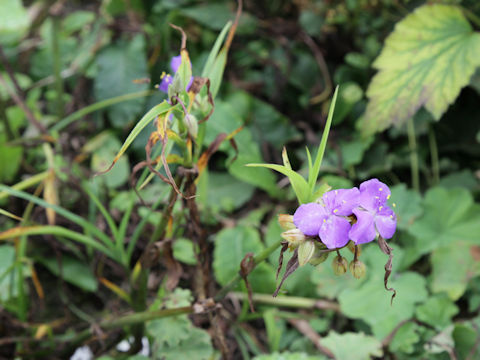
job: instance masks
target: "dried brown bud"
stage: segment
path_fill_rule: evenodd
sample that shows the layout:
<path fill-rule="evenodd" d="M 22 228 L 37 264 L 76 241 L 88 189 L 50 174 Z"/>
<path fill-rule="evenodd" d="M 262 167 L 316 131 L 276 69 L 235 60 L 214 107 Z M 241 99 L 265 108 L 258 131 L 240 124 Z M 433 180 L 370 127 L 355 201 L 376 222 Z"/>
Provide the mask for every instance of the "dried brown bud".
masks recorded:
<path fill-rule="evenodd" d="M 283 239 L 284 239 L 288 242 L 289 246 L 289 247 L 296 248 L 306 240 L 306 239 L 305 235 L 298 229 L 296 228 L 283 232 L 281 235 Z"/>
<path fill-rule="evenodd" d="M 278 221 L 283 230 L 288 230 L 295 229 L 296 227 L 293 222 L 293 216 L 288 214 L 279 214 L 278 217 Z"/>

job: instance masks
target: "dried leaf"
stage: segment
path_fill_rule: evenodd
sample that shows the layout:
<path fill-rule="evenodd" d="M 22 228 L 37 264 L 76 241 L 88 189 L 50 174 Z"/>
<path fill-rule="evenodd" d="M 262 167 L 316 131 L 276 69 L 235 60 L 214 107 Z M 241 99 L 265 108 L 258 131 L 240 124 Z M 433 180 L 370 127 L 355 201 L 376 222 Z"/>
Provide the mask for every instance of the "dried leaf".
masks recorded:
<path fill-rule="evenodd" d="M 288 248 L 288 242 L 282 242 L 282 246 L 279 257 L 278 263 L 278 267 L 276 273 L 276 280 L 278 280 L 278 277 L 283 265 L 283 257 L 284 253 Z"/>
<path fill-rule="evenodd" d="M 385 264 L 385 268 L 384 285 L 386 290 L 391 292 L 392 290 L 393 294 L 391 298 L 391 304 L 393 304 L 393 299 L 395 298 L 396 294 L 396 290 L 393 288 L 389 288 L 388 285 L 388 280 L 392 270 L 393 252 L 393 248 L 391 248 L 381 236 L 379 236 L 378 241 L 379 246 L 382 252 L 389 256 L 387 263 Z"/>
<path fill-rule="evenodd" d="M 287 264 L 285 273 L 284 274 L 280 283 L 275 291 L 273 295 L 273 298 L 277 296 L 284 281 L 297 269 L 299 265 L 298 258 L 298 249 L 295 249 L 293 255 Z"/>
<path fill-rule="evenodd" d="M 254 313 L 255 311 L 253 304 L 252 295 L 252 289 L 250 284 L 248 280 L 248 274 L 254 269 L 255 265 L 254 254 L 250 252 L 245 255 L 245 256 L 242 260 L 240 266 L 240 274 L 244 281 L 247 288 L 248 296 L 248 300 L 251 312 Z"/>

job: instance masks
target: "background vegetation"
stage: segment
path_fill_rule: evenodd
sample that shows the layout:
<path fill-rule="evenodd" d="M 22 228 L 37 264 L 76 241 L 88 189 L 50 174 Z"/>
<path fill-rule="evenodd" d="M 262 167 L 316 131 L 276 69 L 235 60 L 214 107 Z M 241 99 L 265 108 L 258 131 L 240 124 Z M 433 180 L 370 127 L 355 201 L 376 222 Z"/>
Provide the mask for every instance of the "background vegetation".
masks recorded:
<path fill-rule="evenodd" d="M 158 0 L 50 1 L 0 1 L 0 358 L 67 358 L 85 344 L 94 356 L 104 359 L 329 359 L 480 359 L 480 208 L 479 201 L 480 136 L 478 103 L 480 87 L 480 4 L 474 0 L 428 1 L 401 0 L 289 1 L 245 1 L 232 46 L 214 49 L 216 38 L 222 45 L 238 5 L 230 1 Z M 304 147 L 318 148 L 334 88 L 340 86 L 319 183 L 345 189 L 374 176 L 390 186 L 398 217 L 398 231 L 389 243 L 394 249 L 394 264 L 390 282 L 398 293 L 392 306 L 383 282 L 386 257 L 374 243 L 363 246 L 361 258 L 367 265 L 367 275 L 358 281 L 350 274 L 334 276 L 329 259 L 318 266 L 304 265 L 287 279 L 278 297 L 272 298 L 282 230 L 276 220 L 279 213 L 294 213 L 298 203 L 286 177 L 266 169 L 244 166 L 250 163 L 282 164 L 282 148 L 286 145 L 292 167 L 305 176 L 308 163 Z M 183 139 L 172 140 L 167 159 L 181 195 L 158 176 L 149 177 L 145 161 L 149 136 L 175 104 L 162 103 L 168 96 L 153 87 L 170 68 L 170 59 L 180 53 L 182 34 L 170 24 L 181 27 L 187 36 L 187 48 L 194 76 L 210 76 L 215 99 L 212 107 L 204 86 L 196 112 L 199 122 L 213 108 L 212 116 L 197 129 L 201 142 L 188 121 L 174 129 Z M 143 114 L 150 122 L 107 174 L 93 177 L 108 167 Z M 172 113 L 183 122 L 185 109 L 177 105 Z M 252 293 L 253 313 L 247 296 L 246 273 Z M 187 104 L 186 91 L 178 97 Z M 151 156 L 161 153 L 158 145 Z"/>

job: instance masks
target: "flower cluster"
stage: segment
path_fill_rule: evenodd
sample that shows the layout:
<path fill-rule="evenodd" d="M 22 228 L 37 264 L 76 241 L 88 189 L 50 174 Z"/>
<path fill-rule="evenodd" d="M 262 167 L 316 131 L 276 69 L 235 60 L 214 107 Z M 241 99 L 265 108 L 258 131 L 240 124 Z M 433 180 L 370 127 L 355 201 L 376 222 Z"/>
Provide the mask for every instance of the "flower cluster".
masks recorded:
<path fill-rule="evenodd" d="M 158 85 L 158 89 L 164 93 L 168 93 L 168 89 L 171 84 L 173 83 L 173 79 L 171 75 L 164 72 L 161 77 L 162 82 Z M 172 58 L 170 62 L 170 67 L 173 73 L 175 74 L 178 70 L 181 64 L 182 60 L 181 55 L 179 55 Z M 192 83 L 193 79 L 193 77 L 192 77 L 186 87 L 187 91 L 190 87 Z"/>
<path fill-rule="evenodd" d="M 378 234 L 385 239 L 392 238 L 396 228 L 396 217 L 394 212 L 387 204 L 390 194 L 389 187 L 375 178 L 362 183 L 359 188 L 333 190 L 325 193 L 319 202 L 304 204 L 298 208 L 293 216 L 293 224 L 304 236 L 317 237 L 329 249 L 336 249 L 344 247 L 351 240 L 357 245 L 373 241 Z"/>

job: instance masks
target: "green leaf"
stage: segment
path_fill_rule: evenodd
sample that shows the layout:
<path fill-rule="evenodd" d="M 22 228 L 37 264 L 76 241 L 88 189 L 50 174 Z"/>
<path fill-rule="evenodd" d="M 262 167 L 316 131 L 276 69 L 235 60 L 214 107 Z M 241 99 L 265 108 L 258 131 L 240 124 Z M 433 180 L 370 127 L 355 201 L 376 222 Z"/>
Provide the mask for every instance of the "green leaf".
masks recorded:
<path fill-rule="evenodd" d="M 382 345 L 380 341 L 371 336 L 368 336 L 361 332 L 359 333 L 351 333 L 347 332 L 342 334 L 339 334 L 331 330 L 326 338 L 322 339 L 322 345 L 331 350 L 337 360 L 370 360 L 372 356 L 381 357 L 383 354 Z"/>
<path fill-rule="evenodd" d="M 231 279 L 237 275 L 240 269 L 240 264 L 246 254 L 251 252 L 255 255 L 264 249 L 258 231 L 250 227 L 244 226 L 236 226 L 238 227 L 221 230 L 216 236 L 215 243 L 213 266 L 215 276 L 218 283 L 222 286 L 227 284 Z M 267 264 L 261 263 L 249 276 L 254 291 L 266 288 L 272 290 L 275 286 L 275 278 L 273 268 Z"/>
<path fill-rule="evenodd" d="M 371 326 L 373 334 L 378 338 L 384 338 L 402 321 L 411 318 L 414 313 L 416 304 L 427 299 L 426 282 L 425 278 L 416 273 L 407 272 L 390 277 L 389 286 L 394 288 L 398 294 L 390 305 L 391 293 L 384 289 L 384 265 L 386 261 L 386 257 L 377 246 L 367 246 L 362 253 L 361 258 L 366 263 L 368 280 L 355 288 L 346 288 L 340 292 L 338 298 L 343 314 L 349 318 L 362 320 Z M 399 248 L 395 247 L 394 269 L 401 253 Z"/>
<path fill-rule="evenodd" d="M 0 43 L 10 43 L 19 40 L 24 34 L 28 28 L 30 21 L 27 11 L 22 4 L 21 0 L 0 1 Z"/>
<path fill-rule="evenodd" d="M 184 238 L 178 238 L 173 243 L 173 254 L 176 259 L 186 264 L 191 265 L 195 265 L 197 262 L 195 255 L 194 246 L 192 241 Z"/>
<path fill-rule="evenodd" d="M 464 293 L 470 280 L 474 277 L 480 275 L 480 261 L 474 258 L 474 254 L 470 245 L 460 240 L 448 245 L 434 250 L 431 256 L 432 270 L 432 277 L 431 288 L 434 293 L 443 292 L 447 292 L 448 296 L 453 300 L 459 299 Z"/>
<path fill-rule="evenodd" d="M 95 292 L 98 287 L 98 283 L 89 266 L 77 259 L 63 254 L 61 261 L 61 271 L 58 262 L 56 258 L 38 258 L 37 260 L 55 275 L 62 278 L 66 281 L 88 292 Z"/>
<path fill-rule="evenodd" d="M 459 309 L 451 300 L 444 296 L 436 296 L 428 298 L 426 302 L 416 308 L 416 315 L 419 320 L 432 326 L 440 330 L 450 325 L 452 317 L 458 313 Z"/>
<path fill-rule="evenodd" d="M 338 92 L 340 86 L 337 86 L 334 93 L 333 97 L 331 101 L 328 115 L 326 123 L 319 146 L 317 151 L 315 160 L 311 169 L 309 169 L 308 181 L 308 185 L 310 189 L 310 193 L 314 193 L 314 188 L 317 181 L 325 150 L 332 121 Z"/>
<path fill-rule="evenodd" d="M 389 345 L 390 351 L 394 353 L 401 352 L 408 354 L 411 354 L 415 349 L 414 345 L 420 341 L 420 336 L 418 332 L 419 327 L 416 323 L 412 322 L 407 322 L 399 328 Z"/>
<path fill-rule="evenodd" d="M 206 62 L 202 71 L 201 77 L 211 77 L 210 73 L 211 74 L 213 66 L 219 52 L 221 46 L 226 36 L 228 31 L 232 25 L 232 21 L 228 21 L 224 26 L 221 31 L 216 40 L 209 54 Z"/>
<path fill-rule="evenodd" d="M 478 345 L 478 340 L 480 336 L 478 326 L 474 323 L 465 323 L 461 324 L 456 324 L 452 334 L 454 340 L 455 346 L 455 351 L 458 355 L 460 359 L 476 359 L 480 358 L 480 348 Z M 479 322 L 477 317 L 477 323 Z"/>
<path fill-rule="evenodd" d="M 274 352 L 270 354 L 259 355 L 253 358 L 253 360 L 326 360 L 327 358 L 322 355 L 310 355 L 306 353 L 302 352 L 284 352 L 280 353 L 278 352 Z"/>
<path fill-rule="evenodd" d="M 4 302 L 14 297 L 18 296 L 18 287 L 17 285 L 19 277 L 15 276 L 16 277 L 11 276 L 11 271 L 14 271 L 13 267 L 15 264 L 15 247 L 8 245 L 1 245 L 0 248 L 0 300 Z"/>
<path fill-rule="evenodd" d="M 386 39 L 385 46 L 380 55 L 373 64 L 379 71 L 372 80 L 367 91 L 369 102 L 364 117 L 359 123 L 362 133 L 369 134 L 383 130 L 393 124 L 400 124 L 410 118 L 423 106 L 438 120 L 460 93 L 461 89 L 469 83 L 470 78 L 480 64 L 480 33 L 474 31 L 458 6 L 433 4 L 421 6 L 397 24 L 392 34 Z"/>
<path fill-rule="evenodd" d="M 120 141 L 114 136 L 113 132 L 107 130 L 97 135 L 87 142 L 82 150 L 92 154 L 91 163 L 91 167 L 94 173 L 102 171 L 109 166 L 117 151 L 121 146 Z M 129 177 L 130 167 L 127 156 L 123 156 L 116 162 L 116 166 L 112 168 L 109 172 L 96 179 L 104 181 L 106 186 L 110 188 L 116 188 L 126 183 Z"/>
<path fill-rule="evenodd" d="M 170 360 L 190 360 L 194 359 L 203 360 L 209 360 L 213 353 L 213 348 L 211 344 L 211 340 L 209 334 L 204 330 L 192 326 L 187 333 L 185 338 L 181 339 L 176 345 L 168 346 L 164 343 L 154 342 L 152 349 L 153 356 L 157 359 Z M 164 332 L 169 332 L 170 328 L 164 328 L 160 330 Z"/>
<path fill-rule="evenodd" d="M 310 198 L 310 190 L 306 181 L 301 175 L 294 171 L 282 165 L 272 164 L 261 164 L 251 163 L 249 164 L 245 164 L 249 167 L 262 167 L 271 169 L 281 173 L 288 177 L 295 193 L 300 204 L 308 203 L 311 199 Z"/>
<path fill-rule="evenodd" d="M 472 196 L 467 190 L 459 188 L 448 189 L 437 187 L 428 191 L 425 196 L 424 203 L 424 215 L 416 221 L 412 226 L 408 228 L 409 233 L 417 239 L 416 244 L 416 250 L 419 255 L 431 252 L 435 249 L 454 243 L 459 240 L 474 244 L 479 244 L 480 238 L 480 205 L 474 204 Z"/>
<path fill-rule="evenodd" d="M 229 213 L 245 204 L 251 197 L 254 191 L 254 187 L 244 182 L 238 180 L 229 174 L 228 173 L 204 171 L 201 176 L 198 185 L 198 189 L 204 188 L 204 193 L 199 193 L 198 201 L 202 206 L 203 208 L 210 209 L 215 215 L 221 211 Z"/>
<path fill-rule="evenodd" d="M 407 189 L 406 184 L 399 184 L 391 187 L 391 192 L 390 205 L 397 215 L 397 225 L 398 229 L 408 229 L 409 226 L 413 224 L 416 219 L 423 213 L 422 202 L 421 196 L 415 191 Z"/>
<path fill-rule="evenodd" d="M 98 74 L 95 78 L 94 87 L 95 100 L 99 101 L 130 93 L 148 89 L 149 85 L 145 83 L 139 84 L 133 82 L 133 80 L 142 78 L 149 77 L 147 69 L 147 60 L 145 54 L 145 40 L 141 35 L 137 35 L 131 41 L 127 42 L 123 41 L 109 46 L 100 52 L 96 59 L 98 67 Z M 122 128 L 131 124 L 135 120 L 135 116 L 142 110 L 145 103 L 145 98 L 139 98 L 137 99 L 112 105 L 106 111 L 114 126 Z"/>
<path fill-rule="evenodd" d="M 193 326 L 186 315 L 179 316 L 169 317 L 149 321 L 146 325 L 146 329 L 148 333 L 154 340 L 154 346 L 159 347 L 177 347 L 182 340 L 188 339 L 190 333 L 189 333 Z"/>
<path fill-rule="evenodd" d="M 265 191 L 273 197 L 278 196 L 279 190 L 276 184 L 276 178 L 270 171 L 262 169 L 255 169 L 245 166 L 248 164 L 262 162 L 263 160 L 258 143 L 253 140 L 249 128 L 245 128 L 235 136 L 235 140 L 239 149 L 239 153 L 237 157 L 234 161 L 229 163 L 228 168 L 229 173 L 236 178 L 255 186 Z M 232 154 L 229 160 L 233 161 L 233 156 Z"/>

